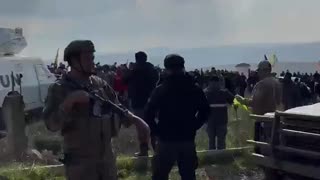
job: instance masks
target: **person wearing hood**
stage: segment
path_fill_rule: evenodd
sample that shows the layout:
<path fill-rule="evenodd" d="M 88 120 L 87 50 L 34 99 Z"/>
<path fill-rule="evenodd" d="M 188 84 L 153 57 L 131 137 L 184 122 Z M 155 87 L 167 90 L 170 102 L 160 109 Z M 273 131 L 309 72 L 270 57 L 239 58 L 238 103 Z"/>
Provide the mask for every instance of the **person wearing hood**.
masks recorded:
<path fill-rule="evenodd" d="M 196 151 L 195 138 L 197 130 L 202 127 L 209 115 L 210 109 L 208 102 L 203 91 L 200 87 L 196 86 L 191 76 L 186 73 L 184 67 L 184 58 L 179 55 L 173 54 L 166 56 L 164 62 L 165 70 L 167 75 L 164 80 L 153 92 L 146 106 L 145 113 L 145 121 L 151 126 L 151 135 L 157 138 L 156 152 L 153 161 L 153 180 L 168 180 L 168 176 L 175 162 L 177 162 L 182 180 L 195 180 L 195 171 L 198 163 Z M 158 120 L 156 123 L 155 119 L 157 115 Z"/>
<path fill-rule="evenodd" d="M 211 112 L 207 125 L 207 130 L 209 141 L 209 148 L 210 150 L 214 150 L 218 149 L 218 150 L 227 148 L 226 147 L 226 139 L 228 119 L 228 105 L 232 104 L 234 99 L 234 95 L 228 90 L 224 88 L 221 86 L 219 77 L 215 76 L 212 76 L 209 82 L 209 86 L 205 89 L 205 93 L 210 104 Z"/>

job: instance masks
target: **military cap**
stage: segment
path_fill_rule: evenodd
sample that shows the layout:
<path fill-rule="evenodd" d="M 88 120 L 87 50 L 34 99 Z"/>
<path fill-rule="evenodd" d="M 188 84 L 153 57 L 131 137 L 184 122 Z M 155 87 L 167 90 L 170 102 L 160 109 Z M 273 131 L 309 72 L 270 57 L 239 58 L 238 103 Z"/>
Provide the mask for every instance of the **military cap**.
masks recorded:
<path fill-rule="evenodd" d="M 184 68 L 184 64 L 185 64 L 184 58 L 177 54 L 170 54 L 166 56 L 164 60 L 164 67 L 167 69 L 182 69 Z"/>
<path fill-rule="evenodd" d="M 266 60 L 264 60 L 262 61 L 258 64 L 257 72 L 259 70 L 271 70 L 272 68 L 271 63 L 268 61 Z"/>
<path fill-rule="evenodd" d="M 64 54 L 64 61 L 69 61 L 70 57 L 73 55 L 77 55 L 81 53 L 82 52 L 95 52 L 95 48 L 93 42 L 89 40 L 75 40 L 71 42 L 70 42 L 66 48 L 65 47 Z"/>

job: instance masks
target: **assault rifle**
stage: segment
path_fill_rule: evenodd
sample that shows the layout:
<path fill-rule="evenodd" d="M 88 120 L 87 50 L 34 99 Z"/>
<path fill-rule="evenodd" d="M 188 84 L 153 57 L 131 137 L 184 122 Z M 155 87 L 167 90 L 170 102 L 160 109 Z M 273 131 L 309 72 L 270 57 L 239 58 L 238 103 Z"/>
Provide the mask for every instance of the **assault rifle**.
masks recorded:
<path fill-rule="evenodd" d="M 119 115 L 120 117 L 124 117 L 128 115 L 128 109 L 124 107 L 121 105 L 116 104 L 108 99 L 105 98 L 99 95 L 96 90 L 91 89 L 91 88 L 80 84 L 69 78 L 66 78 L 65 84 L 73 89 L 79 90 L 83 90 L 89 93 L 91 101 L 92 100 L 97 100 L 101 102 L 104 109 L 107 109 L 112 111 Z M 104 89 L 108 86 L 106 86 L 102 88 Z"/>
<path fill-rule="evenodd" d="M 97 93 L 93 91 L 87 91 L 92 99 L 98 100 L 102 102 L 103 103 L 103 107 L 111 110 L 117 114 L 121 117 L 124 117 L 128 115 L 128 109 L 125 108 L 121 105 L 116 104 L 109 100 L 102 97 Z M 107 87 L 102 87 L 105 88 Z"/>

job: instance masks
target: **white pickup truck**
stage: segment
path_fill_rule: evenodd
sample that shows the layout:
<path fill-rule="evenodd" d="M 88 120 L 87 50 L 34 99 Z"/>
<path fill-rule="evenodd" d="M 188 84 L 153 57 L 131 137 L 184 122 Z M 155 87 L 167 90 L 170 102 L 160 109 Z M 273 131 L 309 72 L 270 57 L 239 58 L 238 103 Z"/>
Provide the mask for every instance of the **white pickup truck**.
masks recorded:
<path fill-rule="evenodd" d="M 32 57 L 28 57 L 16 56 L 15 54 L 19 53 L 26 45 L 25 39 L 22 35 L 22 30 L 18 28 L 19 29 L 12 29 L 0 28 L 0 131 L 5 130 L 5 125 L 3 121 L 1 111 L 4 100 L 8 93 L 13 90 L 18 92 L 22 94 L 25 107 L 26 117 L 30 118 L 41 113 L 47 93 L 48 88 L 50 84 L 54 83 L 56 79 L 54 75 L 49 71 L 45 63 L 40 58 Z"/>

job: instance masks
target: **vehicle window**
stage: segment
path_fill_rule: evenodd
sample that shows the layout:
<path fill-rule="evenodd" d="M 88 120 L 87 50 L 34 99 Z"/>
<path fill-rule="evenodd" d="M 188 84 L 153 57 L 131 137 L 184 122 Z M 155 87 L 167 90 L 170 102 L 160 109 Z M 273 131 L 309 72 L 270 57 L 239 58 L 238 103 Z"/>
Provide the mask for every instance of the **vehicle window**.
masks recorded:
<path fill-rule="evenodd" d="M 37 74 L 38 75 L 38 79 L 41 81 L 43 81 L 47 79 L 48 77 L 48 73 L 45 69 L 42 64 L 38 64 L 40 65 L 35 65 Z"/>

